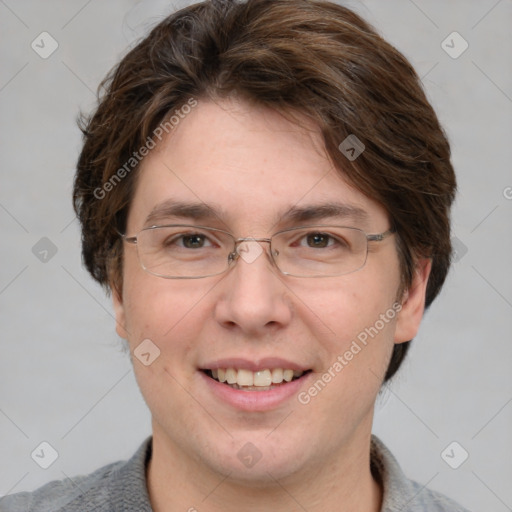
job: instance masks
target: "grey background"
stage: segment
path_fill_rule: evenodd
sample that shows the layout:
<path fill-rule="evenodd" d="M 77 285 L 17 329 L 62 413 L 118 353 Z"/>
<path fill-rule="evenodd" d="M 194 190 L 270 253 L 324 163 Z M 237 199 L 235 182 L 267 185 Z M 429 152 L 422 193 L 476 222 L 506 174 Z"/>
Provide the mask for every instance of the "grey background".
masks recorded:
<path fill-rule="evenodd" d="M 1 65 L 0 72 L 1 143 L 0 226 L 1 230 L 0 307 L 2 333 L 0 369 L 0 495 L 36 488 L 48 481 L 89 472 L 107 463 L 130 456 L 150 431 L 150 416 L 136 385 L 126 351 L 115 333 L 110 301 L 81 267 L 78 226 L 72 210 L 70 197 L 74 168 L 80 146 L 80 134 L 74 121 L 80 108 L 88 112 L 95 104 L 94 91 L 107 71 L 161 14 L 190 3 L 128 0 L 94 1 L 70 1 L 0 0 Z M 347 2 L 371 22 L 410 59 L 417 70 L 451 140 L 460 190 L 453 214 L 453 229 L 459 256 L 442 293 L 428 313 L 401 374 L 379 399 L 374 431 L 388 444 L 409 476 L 449 495 L 470 509 L 500 512 L 512 509 L 512 371 L 512 273 L 511 269 L 512 241 L 512 70 L 512 1 L 371 0 Z M 45 471 L 32 460 L 31 453 L 43 440 L 53 445 L 60 457 Z M 48 59 L 42 59 L 30 46 L 42 31 L 48 31 L 60 46 Z M 456 470 L 447 465 L 440 453 L 455 440 L 469 453 L 469 458 Z M 469 43 L 469 48 L 455 60 L 440 45 L 455 30 Z M 44 263 L 32 252 L 35 245 L 46 236 L 58 251 Z M 459 447 L 450 454 L 455 462 L 461 453 Z"/>

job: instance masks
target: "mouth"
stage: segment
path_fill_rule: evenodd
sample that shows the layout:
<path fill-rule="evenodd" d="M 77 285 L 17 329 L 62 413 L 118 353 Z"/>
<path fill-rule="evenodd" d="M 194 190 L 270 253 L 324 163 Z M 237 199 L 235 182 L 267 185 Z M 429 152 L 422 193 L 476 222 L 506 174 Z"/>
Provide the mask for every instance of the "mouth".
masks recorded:
<path fill-rule="evenodd" d="M 201 371 L 210 378 L 235 390 L 250 391 L 269 391 L 285 385 L 289 383 L 303 378 L 313 370 L 297 370 L 285 368 L 270 368 L 253 371 L 247 369 L 225 368 L 217 368 L 215 369 L 202 369 Z"/>

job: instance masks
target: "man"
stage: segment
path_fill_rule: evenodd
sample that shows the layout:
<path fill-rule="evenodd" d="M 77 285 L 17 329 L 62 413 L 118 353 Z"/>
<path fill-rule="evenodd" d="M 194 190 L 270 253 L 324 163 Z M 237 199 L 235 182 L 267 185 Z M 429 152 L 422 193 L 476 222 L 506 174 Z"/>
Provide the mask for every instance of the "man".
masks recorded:
<path fill-rule="evenodd" d="M 112 70 L 96 113 L 83 123 L 84 143 L 75 180 L 74 203 L 82 228 L 84 262 L 94 278 L 112 293 L 118 334 L 128 342 L 138 383 L 152 415 L 153 434 L 129 461 L 112 464 L 73 482 L 53 482 L 37 491 L 4 498 L 1 510 L 110 511 L 326 510 L 349 511 L 463 511 L 456 503 L 407 479 L 386 447 L 371 434 L 374 404 L 381 385 L 396 373 L 418 328 L 424 311 L 438 294 L 448 271 L 451 252 L 449 214 L 456 187 L 448 142 L 409 62 L 354 13 L 334 3 L 293 0 L 200 2 L 165 19 Z"/>

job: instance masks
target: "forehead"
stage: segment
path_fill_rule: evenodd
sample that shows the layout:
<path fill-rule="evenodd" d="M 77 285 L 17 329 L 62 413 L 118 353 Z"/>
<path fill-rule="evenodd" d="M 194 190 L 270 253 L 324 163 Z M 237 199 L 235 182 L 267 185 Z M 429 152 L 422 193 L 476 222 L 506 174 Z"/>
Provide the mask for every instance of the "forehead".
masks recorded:
<path fill-rule="evenodd" d="M 202 101 L 174 127 L 171 133 L 142 161 L 129 218 L 129 227 L 137 229 L 149 224 L 156 224 L 175 218 L 216 221 L 231 229 L 243 225 L 245 229 L 269 229 L 282 222 L 294 224 L 311 220 L 320 220 L 321 216 L 345 218 L 358 227 L 370 227 L 386 214 L 380 206 L 349 185 L 333 166 L 325 151 L 319 129 L 308 119 L 300 119 L 300 125 L 272 110 L 259 108 L 231 100 L 225 100 L 220 103 Z"/>

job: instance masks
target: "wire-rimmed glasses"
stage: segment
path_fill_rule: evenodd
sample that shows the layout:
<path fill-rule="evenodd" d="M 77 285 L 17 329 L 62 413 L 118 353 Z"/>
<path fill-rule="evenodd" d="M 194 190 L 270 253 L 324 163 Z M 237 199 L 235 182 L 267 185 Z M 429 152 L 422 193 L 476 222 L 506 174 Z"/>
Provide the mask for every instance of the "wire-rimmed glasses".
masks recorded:
<path fill-rule="evenodd" d="M 276 268 L 283 274 L 298 277 L 321 277 L 338 276 L 354 272 L 364 267 L 367 259 L 369 242 L 380 242 L 393 233 L 392 228 L 380 234 L 367 234 L 363 230 L 353 227 L 326 225 L 318 225 L 295 227 L 277 232 L 270 238 L 258 238 L 250 237 L 236 238 L 229 232 L 216 228 L 183 224 L 144 227 L 136 236 L 122 235 L 124 241 L 136 245 L 140 264 L 145 271 L 159 277 L 173 279 L 189 279 L 209 277 L 225 273 L 240 257 L 250 263 L 264 250 L 262 244 L 269 244 L 269 255 Z"/>

